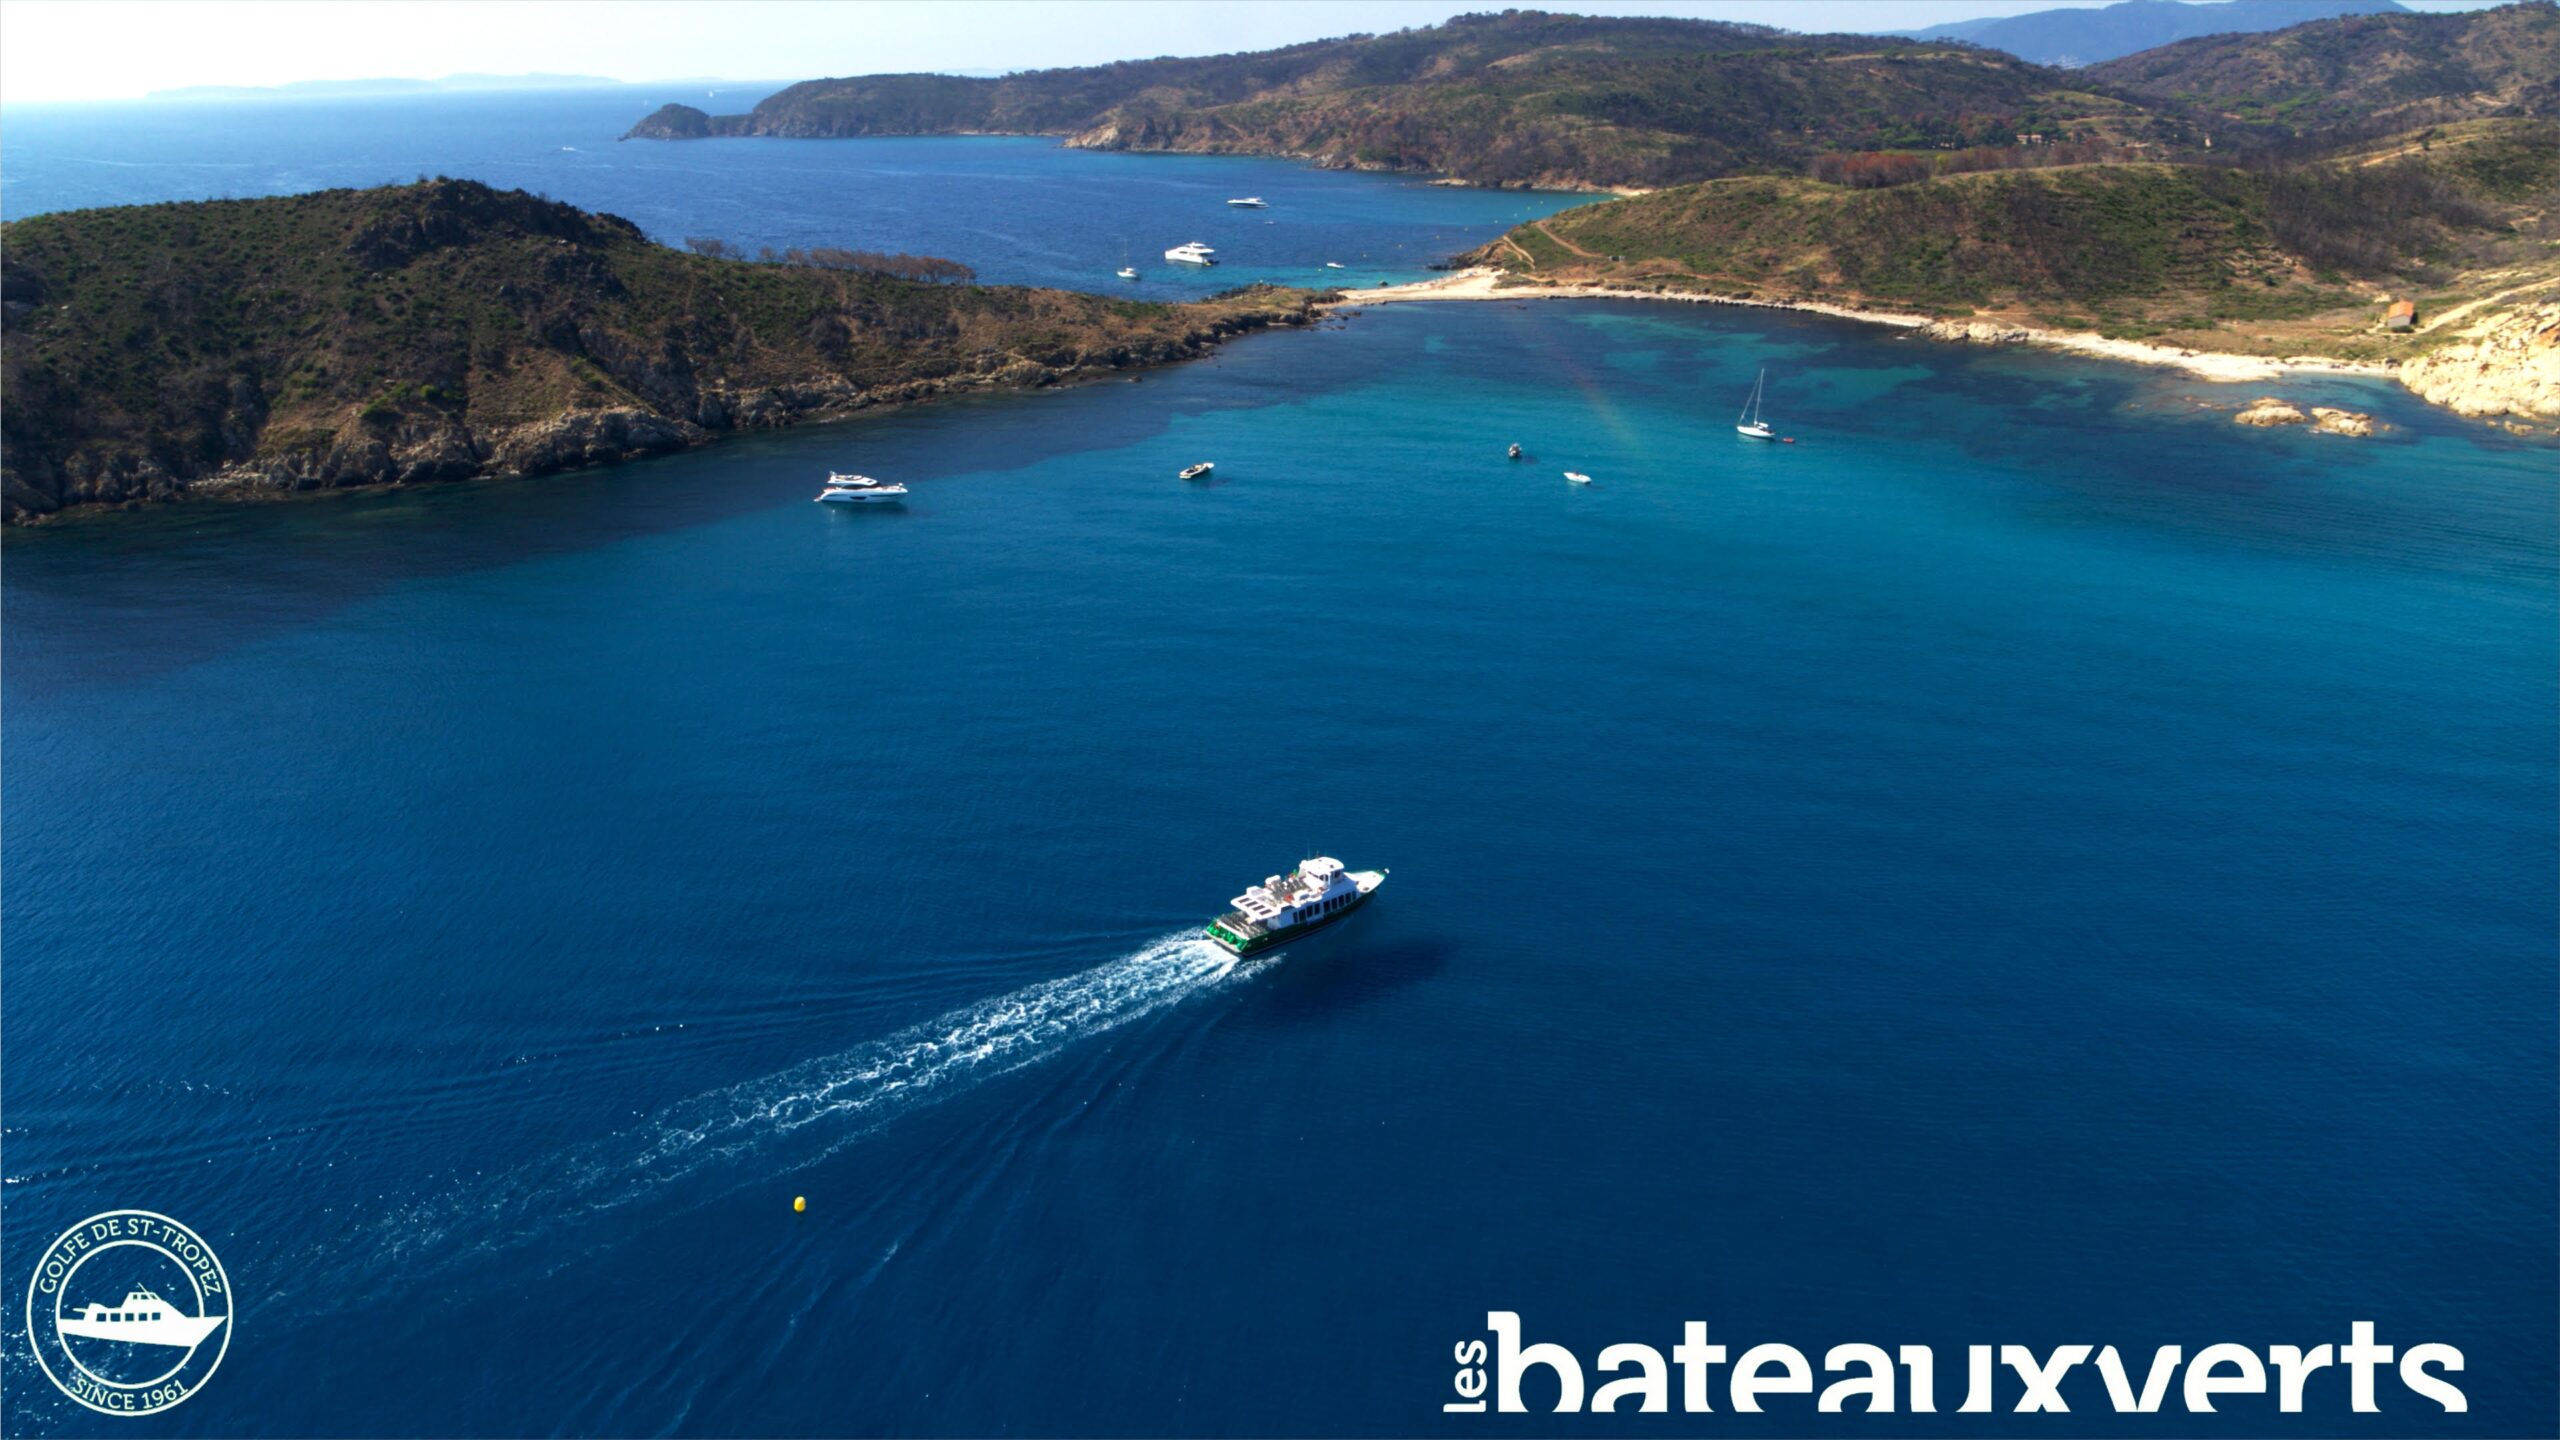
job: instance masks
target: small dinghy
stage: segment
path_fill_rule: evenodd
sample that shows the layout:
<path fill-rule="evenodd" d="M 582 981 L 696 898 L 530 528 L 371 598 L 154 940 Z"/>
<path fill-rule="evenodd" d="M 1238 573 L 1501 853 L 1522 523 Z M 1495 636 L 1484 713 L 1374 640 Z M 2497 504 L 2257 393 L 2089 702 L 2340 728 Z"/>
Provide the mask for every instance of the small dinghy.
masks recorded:
<path fill-rule="evenodd" d="M 1516 461 L 1524 458 L 1522 447 L 1518 443 L 1513 443 L 1508 446 L 1507 453 L 1507 458 Z"/>
<path fill-rule="evenodd" d="M 1581 472 L 1567 471 L 1562 473 L 1569 482 L 1580 485 L 1587 485 L 1592 483 L 1592 477 Z"/>
<path fill-rule="evenodd" d="M 1201 462 L 1186 467 L 1179 472 L 1179 478 L 1186 481 L 1206 478 L 1214 472 L 1214 462 Z"/>

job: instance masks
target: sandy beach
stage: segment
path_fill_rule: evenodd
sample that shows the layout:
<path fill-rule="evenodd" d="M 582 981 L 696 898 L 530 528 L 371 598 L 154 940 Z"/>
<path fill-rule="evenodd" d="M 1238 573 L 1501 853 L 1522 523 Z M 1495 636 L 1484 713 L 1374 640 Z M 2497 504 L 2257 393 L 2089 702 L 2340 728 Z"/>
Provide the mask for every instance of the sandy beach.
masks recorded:
<path fill-rule="evenodd" d="M 2111 338 L 2093 333 L 2055 331 L 1991 321 L 1940 320 L 1927 316 L 1822 303 L 1773 301 L 1696 292 L 1644 290 L 1595 285 L 1530 283 L 1501 286 L 1509 273 L 1490 267 L 1477 267 L 1428 281 L 1345 292 L 1344 306 L 1386 303 L 1599 298 L 1742 306 L 1808 312 L 1920 332 L 1933 339 L 1982 344 L 2026 344 L 2127 362 L 2179 368 L 2206 380 L 2227 383 L 2263 382 L 2299 372 L 2383 376 L 2391 372 L 2376 364 L 2311 357 L 2274 358 L 2209 352 Z"/>

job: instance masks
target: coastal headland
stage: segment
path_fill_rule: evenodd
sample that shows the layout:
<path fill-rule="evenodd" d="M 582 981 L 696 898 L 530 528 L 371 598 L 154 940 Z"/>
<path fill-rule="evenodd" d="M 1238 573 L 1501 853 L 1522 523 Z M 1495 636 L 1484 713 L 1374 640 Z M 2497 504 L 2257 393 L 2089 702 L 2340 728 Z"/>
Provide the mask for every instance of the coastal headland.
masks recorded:
<path fill-rule="evenodd" d="M 677 450 L 729 432 L 819 420 L 966 391 L 1029 388 L 1184 361 L 1239 333 L 1310 320 L 1311 294 L 1254 287 L 1196 303 L 1157 303 L 1051 290 L 903 279 L 900 274 L 965 274 L 949 261 L 816 250 L 764 264 L 659 246 L 625 220 L 470 181 L 436 180 L 380 189 L 65 212 L 9 223 L 0 358 L 7 395 L 0 515 L 14 524 L 74 509 L 196 496 L 248 497 L 347 487 L 521 475 Z"/>

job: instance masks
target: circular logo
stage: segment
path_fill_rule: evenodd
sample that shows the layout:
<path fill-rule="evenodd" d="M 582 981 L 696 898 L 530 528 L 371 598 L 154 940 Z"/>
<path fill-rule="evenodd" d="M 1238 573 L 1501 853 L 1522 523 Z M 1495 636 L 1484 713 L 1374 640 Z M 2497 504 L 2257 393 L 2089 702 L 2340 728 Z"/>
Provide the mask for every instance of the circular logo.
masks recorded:
<path fill-rule="evenodd" d="M 28 1291 L 27 1328 L 35 1356 L 48 1378 L 69 1397 L 91 1410 L 114 1415 L 143 1415 L 170 1408 L 190 1397 L 218 1369 L 230 1339 L 234 1297 L 226 1274 L 210 1246 L 187 1226 L 151 1211 L 117 1210 L 90 1217 L 67 1230 L 40 1256 Z"/>

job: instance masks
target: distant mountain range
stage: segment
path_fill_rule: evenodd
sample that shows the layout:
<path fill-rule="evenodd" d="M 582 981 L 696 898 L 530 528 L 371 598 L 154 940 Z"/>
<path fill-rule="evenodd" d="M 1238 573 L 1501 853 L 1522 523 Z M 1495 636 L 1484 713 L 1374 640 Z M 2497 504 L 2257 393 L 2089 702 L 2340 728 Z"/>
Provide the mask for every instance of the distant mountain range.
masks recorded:
<path fill-rule="evenodd" d="M 2085 72 L 2094 80 L 2168 102 L 2200 107 L 2224 117 L 2299 133 L 2348 127 L 2372 134 L 2485 116 L 2560 116 L 2560 5 L 2538 2 L 2442 14 L 2395 13 L 2354 16 L 2261 35 L 2223 35 L 2194 39 L 2092 66 Z"/>
<path fill-rule="evenodd" d="M 2410 12 L 2396 0 L 2222 0 L 2218 3 L 2189 3 L 2185 0 L 2127 0 L 2101 8 L 2053 9 L 2012 16 L 1956 22 L 1913 31 L 1889 32 L 1921 40 L 1959 40 L 2000 50 L 2037 63 L 2067 67 L 2089 65 L 2198 36 L 2270 32 L 2314 20 L 2354 14 Z"/>
<path fill-rule="evenodd" d="M 202 85 L 148 92 L 146 99 L 184 101 L 295 98 L 335 98 L 424 93 L 551 90 L 617 87 L 627 83 L 613 78 L 582 75 L 544 74 L 499 75 L 466 73 L 431 79 L 386 77 L 357 79 L 301 81 L 272 86 Z M 652 83 L 668 85 L 720 84 L 725 82 L 707 79 L 679 79 Z"/>

